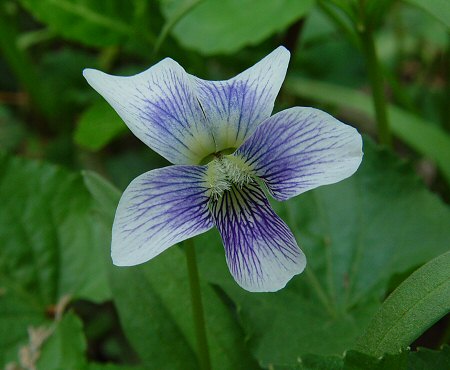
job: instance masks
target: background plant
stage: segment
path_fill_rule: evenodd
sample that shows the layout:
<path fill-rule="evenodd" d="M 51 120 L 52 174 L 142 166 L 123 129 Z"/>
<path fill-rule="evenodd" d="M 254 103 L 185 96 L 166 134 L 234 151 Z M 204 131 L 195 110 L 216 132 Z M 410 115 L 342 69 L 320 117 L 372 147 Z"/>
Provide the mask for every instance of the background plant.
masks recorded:
<path fill-rule="evenodd" d="M 133 1 L 42 0 L 5 0 L 0 3 L 0 338 L 0 365 L 31 369 L 198 369 L 183 249 L 174 247 L 145 265 L 126 269 L 113 267 L 109 258 L 110 228 L 121 190 L 138 174 L 168 164 L 131 135 L 114 111 L 86 84 L 80 72 L 87 66 L 118 74 L 133 74 L 169 55 L 193 74 L 206 79 L 226 79 L 245 69 L 282 43 L 294 54 L 275 111 L 294 105 L 313 106 L 327 111 L 366 134 L 364 162 L 356 175 L 337 185 L 323 187 L 274 207 L 289 225 L 309 259 L 307 270 L 276 294 L 251 294 L 238 288 L 228 274 L 218 233 L 211 231 L 196 241 L 212 365 L 214 369 L 448 369 L 450 360 L 448 314 L 449 308 L 450 183 L 449 44 L 450 5 L 445 1 L 341 0 L 189 0 Z"/>

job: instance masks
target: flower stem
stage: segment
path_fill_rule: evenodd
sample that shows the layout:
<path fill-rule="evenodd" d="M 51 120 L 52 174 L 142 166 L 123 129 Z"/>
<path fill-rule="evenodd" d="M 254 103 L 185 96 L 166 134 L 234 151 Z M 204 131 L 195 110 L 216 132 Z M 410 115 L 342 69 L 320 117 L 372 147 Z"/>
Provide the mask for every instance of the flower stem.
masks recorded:
<path fill-rule="evenodd" d="M 198 270 L 195 251 L 195 246 L 192 239 L 189 239 L 184 242 L 186 254 L 189 279 L 191 294 L 191 299 L 194 323 L 198 349 L 198 357 L 201 370 L 211 370 L 210 358 L 206 332 L 206 330 L 202 300 L 201 293 Z"/>
<path fill-rule="evenodd" d="M 388 147 L 391 147 L 392 141 L 392 137 L 389 124 L 387 112 L 387 106 L 384 91 L 383 76 L 377 54 L 372 25 L 366 13 L 364 1 L 360 0 L 360 23 L 358 27 L 362 47 L 366 60 L 368 76 L 371 86 L 375 115 L 377 123 L 378 135 L 380 143 Z"/>

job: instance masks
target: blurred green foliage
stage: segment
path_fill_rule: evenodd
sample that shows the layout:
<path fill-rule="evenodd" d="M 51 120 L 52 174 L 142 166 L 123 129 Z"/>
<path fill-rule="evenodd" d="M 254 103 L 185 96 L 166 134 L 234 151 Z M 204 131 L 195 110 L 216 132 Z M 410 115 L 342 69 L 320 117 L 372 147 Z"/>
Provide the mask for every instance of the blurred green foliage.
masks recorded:
<path fill-rule="evenodd" d="M 446 369 L 450 368 L 449 323 L 445 317 L 426 333 L 427 329 L 449 310 L 449 270 L 446 264 L 421 276 L 450 246 L 450 135 L 449 41 L 450 5 L 446 0 L 316 0 L 131 0 L 3 0 L 0 5 L 0 367 L 15 369 L 127 370 L 132 369 L 198 369 L 183 249 L 175 246 L 145 265 L 128 268 L 113 267 L 109 255 L 111 226 L 120 192 L 136 175 L 168 163 L 133 137 L 113 110 L 87 85 L 82 76 L 83 67 L 98 68 L 112 74 L 129 75 L 142 71 L 166 56 L 176 59 L 188 72 L 207 79 L 227 79 L 248 67 L 282 43 L 293 53 L 287 79 L 278 99 L 276 110 L 295 105 L 323 108 L 366 135 L 363 165 L 353 177 L 339 184 L 320 188 L 274 207 L 291 228 L 308 258 L 308 268 L 282 291 L 272 294 L 251 294 L 240 289 L 229 275 L 219 235 L 214 230 L 196 239 L 213 369 Z M 360 27 L 368 27 L 374 39 L 394 144 L 390 150 L 380 148 L 369 136 L 377 137 L 376 117 Z M 374 353 L 378 336 L 393 324 L 398 335 L 389 337 L 389 350 Z M 441 278 L 430 307 L 417 305 L 437 281 Z M 414 316 L 396 319 L 401 308 Z"/>

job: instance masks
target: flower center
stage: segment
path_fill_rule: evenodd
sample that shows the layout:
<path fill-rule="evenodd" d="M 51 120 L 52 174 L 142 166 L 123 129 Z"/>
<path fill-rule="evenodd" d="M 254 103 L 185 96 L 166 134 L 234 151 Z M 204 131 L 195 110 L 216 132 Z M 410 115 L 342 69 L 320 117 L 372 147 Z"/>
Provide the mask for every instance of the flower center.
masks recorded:
<path fill-rule="evenodd" d="M 219 157 L 234 153 L 235 150 L 236 152 L 236 148 L 230 147 L 214 153 L 210 154 L 202 159 L 199 164 L 202 165 L 208 164 L 209 163 Z"/>
<path fill-rule="evenodd" d="M 208 162 L 207 176 L 207 180 L 210 191 L 210 197 L 215 200 L 222 196 L 223 193 L 228 190 L 234 185 L 240 188 L 254 181 L 252 171 L 248 165 L 239 157 L 231 155 L 224 155 L 220 153 L 217 153 L 212 161 Z"/>

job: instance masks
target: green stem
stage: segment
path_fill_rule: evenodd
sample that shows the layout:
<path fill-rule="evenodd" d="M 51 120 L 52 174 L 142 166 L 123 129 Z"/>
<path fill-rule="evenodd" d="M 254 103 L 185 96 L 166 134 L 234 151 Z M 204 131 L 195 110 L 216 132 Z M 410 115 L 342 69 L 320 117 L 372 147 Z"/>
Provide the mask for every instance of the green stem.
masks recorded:
<path fill-rule="evenodd" d="M 184 242 L 186 254 L 189 279 L 191 294 L 191 299 L 194 322 L 198 348 L 198 356 L 201 370 L 211 370 L 210 358 L 206 332 L 206 330 L 202 300 L 197 263 L 196 261 L 195 246 L 192 239 L 189 239 Z"/>
<path fill-rule="evenodd" d="M 368 76 L 370 81 L 378 131 L 378 135 L 380 143 L 390 148 L 392 144 L 392 137 L 389 124 L 387 112 L 387 106 L 384 92 L 383 75 L 377 54 L 373 30 L 364 8 L 364 1 L 360 1 L 360 24 L 358 25 L 358 29 L 364 54 L 366 60 Z"/>

